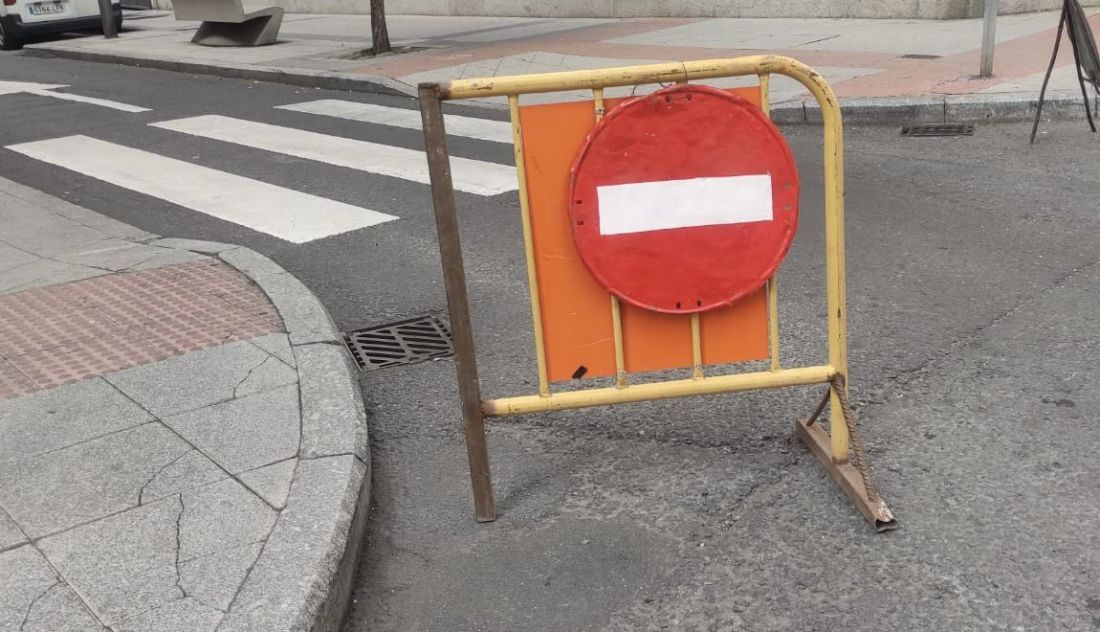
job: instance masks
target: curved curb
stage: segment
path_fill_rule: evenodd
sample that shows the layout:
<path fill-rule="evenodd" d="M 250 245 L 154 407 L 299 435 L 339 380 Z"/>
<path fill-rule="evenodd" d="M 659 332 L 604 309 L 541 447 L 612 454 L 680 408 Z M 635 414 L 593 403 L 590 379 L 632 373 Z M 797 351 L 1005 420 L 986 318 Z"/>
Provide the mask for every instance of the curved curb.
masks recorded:
<path fill-rule="evenodd" d="M 270 632 L 291 631 L 334 632 L 340 629 L 348 603 L 355 566 L 366 523 L 370 497 L 370 458 L 365 409 L 356 377 L 357 371 L 339 333 L 322 304 L 302 282 L 268 258 L 250 249 L 229 244 L 168 238 L 152 241 L 152 245 L 177 248 L 209 255 L 237 269 L 263 290 L 281 315 L 293 350 L 299 376 L 302 429 L 298 460 L 287 501 L 261 553 L 218 628 L 218 632 Z"/>

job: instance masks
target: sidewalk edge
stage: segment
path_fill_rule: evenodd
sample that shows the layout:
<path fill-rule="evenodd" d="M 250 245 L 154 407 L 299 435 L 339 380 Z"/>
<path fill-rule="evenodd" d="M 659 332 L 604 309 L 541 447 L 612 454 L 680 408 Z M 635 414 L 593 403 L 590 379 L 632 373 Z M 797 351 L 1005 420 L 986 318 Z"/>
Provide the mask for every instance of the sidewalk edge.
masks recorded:
<path fill-rule="evenodd" d="M 357 370 L 327 310 L 303 283 L 269 258 L 245 247 L 222 243 L 168 238 L 152 243 L 213 256 L 238 270 L 258 285 L 280 312 L 296 359 L 301 396 L 302 442 L 287 501 L 260 555 L 217 631 L 221 632 L 275 632 L 295 630 L 338 632 L 346 613 L 370 503 L 370 461 L 365 409 L 358 383 Z"/>
<path fill-rule="evenodd" d="M 179 72 L 264 81 L 297 86 L 378 94 L 417 97 L 416 87 L 386 76 L 241 64 L 212 63 L 194 60 L 179 60 L 148 55 L 119 54 L 90 50 L 78 50 L 46 43 L 26 46 L 22 54 L 34 57 L 71 59 L 152 68 Z M 1022 121 L 1034 119 L 1037 105 L 1037 93 L 976 93 L 972 94 L 894 97 L 840 98 L 844 123 L 875 125 L 998 122 Z M 781 124 L 821 124 L 820 108 L 815 100 L 803 99 L 773 103 L 771 114 L 774 121 Z M 1044 107 L 1045 119 L 1079 119 L 1085 116 L 1080 95 L 1048 94 Z M 500 105 L 470 101 L 463 105 L 499 110 Z"/>
<path fill-rule="evenodd" d="M 331 71 L 285 68 L 248 64 L 211 63 L 197 60 L 181 60 L 150 55 L 121 54 L 89 50 L 78 50 L 47 44 L 28 44 L 22 51 L 23 55 L 40 58 L 58 58 L 133 66 L 186 73 L 271 82 L 304 87 L 361 92 L 377 94 L 416 97 L 416 87 L 391 78 L 375 75 L 344 73 Z"/>

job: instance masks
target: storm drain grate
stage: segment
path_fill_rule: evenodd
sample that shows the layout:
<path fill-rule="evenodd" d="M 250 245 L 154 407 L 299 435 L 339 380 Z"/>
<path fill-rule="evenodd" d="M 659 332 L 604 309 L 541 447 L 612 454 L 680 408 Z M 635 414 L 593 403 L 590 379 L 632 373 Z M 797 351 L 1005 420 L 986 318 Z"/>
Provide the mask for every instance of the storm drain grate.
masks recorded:
<path fill-rule="evenodd" d="M 975 130 L 974 125 L 968 124 L 935 124 L 931 125 L 909 125 L 902 128 L 901 134 L 905 136 L 920 137 L 940 137 L 963 136 L 972 136 Z"/>
<path fill-rule="evenodd" d="M 451 333 L 446 323 L 432 315 L 363 329 L 346 333 L 345 342 L 359 366 L 365 370 L 374 370 L 395 366 L 412 364 L 453 355 Z"/>

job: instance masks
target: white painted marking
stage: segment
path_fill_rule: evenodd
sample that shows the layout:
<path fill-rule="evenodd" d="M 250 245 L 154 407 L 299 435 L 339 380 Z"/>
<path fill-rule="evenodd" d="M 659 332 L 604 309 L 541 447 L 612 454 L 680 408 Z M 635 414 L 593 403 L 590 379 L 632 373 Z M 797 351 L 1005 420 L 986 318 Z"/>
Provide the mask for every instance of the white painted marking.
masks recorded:
<path fill-rule="evenodd" d="M 53 92 L 55 89 L 68 87 L 67 85 L 51 84 L 45 84 L 26 82 L 0 81 L 0 94 L 27 93 L 47 97 L 90 104 L 132 113 L 150 111 L 150 109 L 110 100 L 84 96 L 76 94 Z"/>
<path fill-rule="evenodd" d="M 612 235 L 704 226 L 766 221 L 773 219 L 771 176 L 766 174 L 724 177 L 714 177 L 601 186 L 597 187 L 601 235 Z"/>
<path fill-rule="evenodd" d="M 425 153 L 420 151 L 216 115 L 207 115 L 151 124 L 156 127 L 326 163 L 427 184 L 430 180 Z M 518 189 L 515 168 L 508 166 L 461 158 L 451 157 L 451 167 L 454 189 L 481 195 L 493 195 Z"/>
<path fill-rule="evenodd" d="M 12 151 L 98 179 L 296 243 L 302 243 L 398 219 L 393 216 L 326 199 L 148 152 L 83 136 L 78 135 L 7 146 Z"/>
<path fill-rule="evenodd" d="M 388 107 L 373 104 L 331 99 L 324 99 L 307 102 L 280 106 L 276 108 L 294 111 L 340 118 L 362 122 L 418 130 L 422 129 L 422 120 L 419 110 Z M 513 144 L 513 133 L 511 123 L 454 115 L 445 115 L 445 126 L 447 134 L 507 144 Z"/>

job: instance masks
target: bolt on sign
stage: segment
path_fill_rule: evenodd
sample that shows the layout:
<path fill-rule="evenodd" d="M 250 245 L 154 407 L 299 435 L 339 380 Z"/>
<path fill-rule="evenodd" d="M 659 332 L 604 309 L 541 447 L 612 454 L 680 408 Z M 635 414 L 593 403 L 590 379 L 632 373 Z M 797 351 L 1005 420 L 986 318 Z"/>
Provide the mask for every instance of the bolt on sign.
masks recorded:
<path fill-rule="evenodd" d="M 496 518 L 484 428 L 485 418 L 691 396 L 819 384 L 829 389 L 812 414 L 796 421 L 795 430 L 867 520 L 880 531 L 896 528 L 896 521 L 874 487 L 848 400 L 844 261 L 842 127 L 835 94 L 819 74 L 795 60 L 778 56 L 750 57 L 420 84 L 419 89 L 438 233 L 451 322 L 476 518 L 488 522 Z M 507 96 L 511 116 L 539 387 L 538 392 L 494 399 L 482 399 L 442 113 L 442 101 Z M 787 368 L 780 362 L 777 273 L 798 227 L 799 179 L 788 143 L 768 117 L 768 87 L 771 74 L 785 75 L 803 83 L 818 100 L 823 114 L 828 364 Z M 591 90 L 592 100 L 520 106 L 523 94 Z M 759 77 L 758 86 L 721 90 L 696 83 L 702 80 L 745 75 Z M 673 84 L 648 95 L 617 99 L 603 97 L 607 87 Z M 770 359 L 769 370 L 707 375 L 707 367 Z M 598 377 L 614 378 L 611 386 L 556 391 L 551 384 Z M 691 378 L 637 382 L 638 374 L 667 369 L 690 369 Z M 817 420 L 830 407 L 828 432 Z"/>

